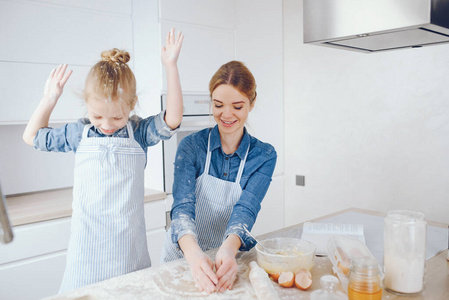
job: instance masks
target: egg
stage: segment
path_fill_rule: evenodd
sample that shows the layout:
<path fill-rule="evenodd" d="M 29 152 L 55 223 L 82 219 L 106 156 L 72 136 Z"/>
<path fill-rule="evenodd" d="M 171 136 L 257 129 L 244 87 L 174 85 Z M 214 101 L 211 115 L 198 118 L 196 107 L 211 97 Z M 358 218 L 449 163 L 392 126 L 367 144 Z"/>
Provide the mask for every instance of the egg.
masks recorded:
<path fill-rule="evenodd" d="M 293 286 L 295 278 L 294 273 L 290 271 L 286 271 L 288 272 L 281 272 L 279 277 L 278 279 L 278 283 L 283 287 L 284 287 L 288 288 Z"/>
<path fill-rule="evenodd" d="M 276 282 L 278 282 L 279 276 L 280 278 L 280 273 L 270 273 L 269 275 L 272 280 Z"/>
<path fill-rule="evenodd" d="M 309 270 L 308 269 L 304 269 L 302 268 L 297 271 L 295 275 L 295 286 L 300 289 L 302 290 L 306 290 L 311 287 L 312 283 L 312 276 Z"/>

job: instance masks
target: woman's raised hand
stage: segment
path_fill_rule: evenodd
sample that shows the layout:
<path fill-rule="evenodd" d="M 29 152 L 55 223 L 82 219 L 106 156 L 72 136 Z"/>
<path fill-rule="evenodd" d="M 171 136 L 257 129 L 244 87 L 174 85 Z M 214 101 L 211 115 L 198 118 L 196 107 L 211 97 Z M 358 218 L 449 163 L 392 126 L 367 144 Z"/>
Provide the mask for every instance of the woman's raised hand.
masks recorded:
<path fill-rule="evenodd" d="M 165 47 L 162 47 L 161 56 L 162 63 L 166 66 L 172 64 L 176 64 L 178 59 L 184 37 L 180 31 L 177 35 L 175 39 L 175 28 L 172 28 L 170 32 L 167 34 L 166 43 Z"/>
<path fill-rule="evenodd" d="M 65 65 L 60 65 L 55 69 L 52 70 L 48 79 L 47 79 L 44 91 L 44 98 L 49 101 L 53 102 L 57 102 L 63 91 L 64 86 L 71 75 L 73 71 L 69 70 L 66 74 L 67 64 L 63 64 Z"/>

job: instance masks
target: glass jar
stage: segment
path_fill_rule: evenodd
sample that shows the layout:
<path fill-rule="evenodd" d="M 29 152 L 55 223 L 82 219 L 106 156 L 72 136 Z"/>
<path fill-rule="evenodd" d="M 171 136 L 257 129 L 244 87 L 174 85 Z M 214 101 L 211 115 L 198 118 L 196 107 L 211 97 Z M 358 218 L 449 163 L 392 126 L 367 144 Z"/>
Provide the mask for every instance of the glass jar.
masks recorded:
<path fill-rule="evenodd" d="M 382 278 L 379 265 L 375 259 L 371 257 L 363 257 L 352 260 L 351 264 L 348 287 L 348 294 L 349 300 L 382 300 Z"/>
<path fill-rule="evenodd" d="M 385 219 L 384 236 L 384 260 L 385 280 L 384 282 L 386 289 L 394 293 L 403 294 L 413 294 L 421 292 L 424 286 L 424 276 L 426 256 L 426 224 L 423 213 L 400 210 L 394 211 L 390 211 Z"/>
<path fill-rule="evenodd" d="M 318 290 L 314 291 L 310 294 L 310 300 L 346 300 L 347 298 L 345 294 L 337 290 L 337 287 L 339 283 L 339 281 L 335 276 L 331 275 L 325 275 L 320 278 L 320 284 L 322 288 Z"/>

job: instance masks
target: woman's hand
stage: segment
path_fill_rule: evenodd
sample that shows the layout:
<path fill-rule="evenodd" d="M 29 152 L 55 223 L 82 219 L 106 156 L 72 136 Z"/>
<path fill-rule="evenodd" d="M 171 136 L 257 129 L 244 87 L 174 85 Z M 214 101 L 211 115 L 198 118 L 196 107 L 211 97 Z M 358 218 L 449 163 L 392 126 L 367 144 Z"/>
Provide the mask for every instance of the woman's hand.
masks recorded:
<path fill-rule="evenodd" d="M 161 55 L 161 59 L 164 66 L 167 66 L 172 64 L 176 65 L 182 45 L 182 44 L 184 37 L 181 32 L 178 32 L 176 39 L 175 38 L 175 28 L 172 28 L 170 32 L 168 34 L 166 40 L 166 46 L 162 48 Z"/>
<path fill-rule="evenodd" d="M 238 266 L 235 257 L 239 248 L 240 248 L 241 242 L 239 237 L 235 235 L 231 234 L 227 238 L 218 251 L 216 255 L 215 261 L 216 271 L 217 269 L 216 275 L 218 279 L 218 283 L 216 287 L 217 291 L 222 293 L 227 289 L 232 289 L 237 276 Z"/>
<path fill-rule="evenodd" d="M 49 77 L 46 82 L 44 92 L 44 98 L 48 101 L 55 104 L 59 98 L 62 94 L 64 86 L 71 75 L 73 71 L 69 70 L 66 74 L 67 64 L 63 65 L 59 65 L 56 69 L 53 69 Z"/>
<path fill-rule="evenodd" d="M 217 276 L 215 274 L 213 270 L 214 265 L 210 258 L 201 250 L 193 236 L 189 235 L 185 235 L 179 240 L 179 244 L 190 267 L 191 273 L 196 285 L 200 291 L 205 291 L 209 293 L 215 292 L 215 287 L 218 282 Z"/>

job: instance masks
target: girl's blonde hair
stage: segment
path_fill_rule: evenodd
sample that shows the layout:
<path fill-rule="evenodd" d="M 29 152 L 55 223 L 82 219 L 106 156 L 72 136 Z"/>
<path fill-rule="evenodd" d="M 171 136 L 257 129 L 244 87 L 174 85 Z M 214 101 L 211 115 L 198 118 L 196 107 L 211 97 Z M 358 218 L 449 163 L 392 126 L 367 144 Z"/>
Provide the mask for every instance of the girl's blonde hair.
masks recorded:
<path fill-rule="evenodd" d="M 211 98 L 214 90 L 219 86 L 223 84 L 227 84 L 232 86 L 249 99 L 251 105 L 253 105 L 257 95 L 255 78 L 246 66 L 242 62 L 238 61 L 230 61 L 219 68 L 216 72 L 211 79 L 209 83 L 209 90 Z"/>
<path fill-rule="evenodd" d="M 135 76 L 127 64 L 130 59 L 130 54 L 125 51 L 114 48 L 111 50 L 101 52 L 101 60 L 92 67 L 86 79 L 84 94 L 85 102 L 89 97 L 91 92 L 95 92 L 97 94 L 105 97 L 111 101 L 123 101 L 133 111 L 137 101 Z"/>

